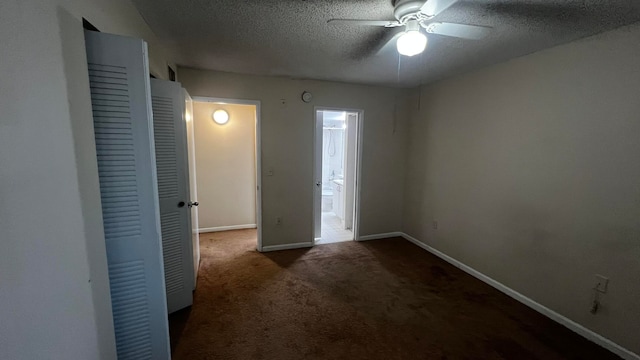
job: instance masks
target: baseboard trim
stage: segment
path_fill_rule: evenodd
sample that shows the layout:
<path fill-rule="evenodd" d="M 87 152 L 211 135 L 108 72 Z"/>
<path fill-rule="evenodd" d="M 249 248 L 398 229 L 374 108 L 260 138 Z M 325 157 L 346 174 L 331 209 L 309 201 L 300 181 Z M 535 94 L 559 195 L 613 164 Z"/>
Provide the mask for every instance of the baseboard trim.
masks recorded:
<path fill-rule="evenodd" d="M 399 233 L 402 237 L 423 249 L 480 280 L 529 307 L 544 315 L 589 340 L 601 346 L 626 360 L 640 360 L 640 355 L 633 352 L 602 336 L 571 320 L 516 291 L 476 270 L 445 254 L 432 247 L 405 233 Z"/>
<path fill-rule="evenodd" d="M 396 237 L 403 237 L 403 233 L 401 232 L 391 232 L 387 233 L 375 234 L 369 235 L 359 236 L 357 240 L 358 241 L 364 241 L 382 239 Z"/>
<path fill-rule="evenodd" d="M 262 252 L 267 252 L 283 250 L 284 250 L 313 247 L 314 244 L 311 242 L 306 242 L 302 243 L 298 243 L 288 244 L 279 245 L 263 246 L 262 248 Z"/>
<path fill-rule="evenodd" d="M 232 230 L 246 229 L 250 229 L 255 228 L 258 226 L 255 224 L 242 224 L 242 225 L 220 226 L 218 227 L 200 228 L 198 230 L 199 233 L 216 232 Z"/>

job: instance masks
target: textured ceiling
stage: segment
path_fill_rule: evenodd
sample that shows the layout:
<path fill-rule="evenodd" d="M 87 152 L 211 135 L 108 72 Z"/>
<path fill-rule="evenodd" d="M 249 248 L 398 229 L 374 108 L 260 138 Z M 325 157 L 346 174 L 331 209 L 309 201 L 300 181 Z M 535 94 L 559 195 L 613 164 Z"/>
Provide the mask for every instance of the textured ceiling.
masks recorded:
<path fill-rule="evenodd" d="M 635 22 L 640 21 L 640 0 L 462 0 L 438 16 L 433 20 L 489 26 L 494 28 L 490 36 L 480 41 L 463 40 L 430 34 L 428 48 L 423 54 L 410 58 L 399 56 L 393 46 L 381 47 L 398 29 L 327 24 L 327 20 L 334 18 L 348 18 L 394 20 L 392 0 L 354 0 L 348 1 L 324 0 L 133 0 L 142 15 L 156 34 L 168 44 L 182 66 L 231 72 L 407 87 L 426 83 Z"/>

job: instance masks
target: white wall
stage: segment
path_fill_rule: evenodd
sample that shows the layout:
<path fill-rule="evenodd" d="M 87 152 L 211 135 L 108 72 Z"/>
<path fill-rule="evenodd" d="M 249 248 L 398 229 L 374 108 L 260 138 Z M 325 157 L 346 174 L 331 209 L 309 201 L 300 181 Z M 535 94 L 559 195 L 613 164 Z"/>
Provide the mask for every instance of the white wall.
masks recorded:
<path fill-rule="evenodd" d="M 2 46 L 0 72 L 3 76 L 0 87 L 0 230 L 0 359 L 115 359 L 115 351 L 104 242 L 84 40 L 81 20 L 83 16 L 103 31 L 138 36 L 151 41 L 152 64 L 155 74 L 165 77 L 166 57 L 137 11 L 128 1 L 44 0 L 21 1 L 11 0 L 0 3 L 0 42 Z"/>
<path fill-rule="evenodd" d="M 332 173 L 335 179 L 339 176 L 344 176 L 343 162 L 344 158 L 344 130 L 330 129 L 323 129 L 323 153 L 322 176 L 323 186 L 331 186 L 330 181 Z"/>
<path fill-rule="evenodd" d="M 401 227 L 402 211 L 402 188 L 404 172 L 404 132 L 403 123 L 396 124 L 396 119 L 407 119 L 397 108 L 396 100 L 406 93 L 402 90 L 389 88 L 353 85 L 338 83 L 245 75 L 180 68 L 180 78 L 183 85 L 192 96 L 202 96 L 257 100 L 261 100 L 261 109 L 263 232 L 263 246 L 308 242 L 313 238 L 312 212 L 313 204 L 313 148 L 314 106 L 364 109 L 364 120 L 362 194 L 362 204 L 361 235 L 373 234 L 396 231 Z M 301 102 L 300 96 L 305 89 L 314 95 L 314 100 L 310 103 Z M 282 217 L 283 225 L 276 225 L 276 217 Z M 273 176 L 266 176 L 269 170 L 273 170 Z"/>
<path fill-rule="evenodd" d="M 635 352 L 640 355 L 640 171 L 640 25 L 635 25 L 530 55 L 423 88 L 419 99 L 420 109 L 412 119 L 406 181 L 404 231 L 433 247 L 495 279 L 540 303 Z M 602 308 L 595 316 L 589 313 L 595 273 L 611 277 L 609 292 L 601 298 Z M 432 228 L 432 220 L 440 222 L 437 231 Z"/>
<path fill-rule="evenodd" d="M 194 102 L 194 114 L 197 182 L 198 188 L 198 216 L 200 229 L 209 229 L 219 227 L 256 224 L 255 132 L 256 128 L 256 107 L 252 105 L 217 104 L 205 102 Z M 216 124 L 212 118 L 213 112 L 219 109 L 226 110 L 230 117 L 229 122 L 223 125 Z"/>

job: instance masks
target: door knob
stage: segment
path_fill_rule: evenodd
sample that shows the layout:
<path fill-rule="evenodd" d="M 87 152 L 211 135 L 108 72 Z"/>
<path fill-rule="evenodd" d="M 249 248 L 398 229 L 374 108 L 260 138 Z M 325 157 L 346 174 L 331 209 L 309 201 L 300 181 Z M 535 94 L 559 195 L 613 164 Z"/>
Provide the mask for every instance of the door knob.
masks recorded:
<path fill-rule="evenodd" d="M 196 208 L 199 204 L 199 202 L 195 201 L 197 202 L 193 202 L 189 201 L 188 203 L 188 207 L 190 208 L 194 206 L 196 206 Z"/>
<path fill-rule="evenodd" d="M 178 207 L 181 208 L 185 206 L 185 202 L 183 201 L 181 201 L 178 203 Z"/>
<path fill-rule="evenodd" d="M 316 184 L 316 186 L 320 187 L 322 184 L 322 182 L 321 181 L 317 181 Z"/>

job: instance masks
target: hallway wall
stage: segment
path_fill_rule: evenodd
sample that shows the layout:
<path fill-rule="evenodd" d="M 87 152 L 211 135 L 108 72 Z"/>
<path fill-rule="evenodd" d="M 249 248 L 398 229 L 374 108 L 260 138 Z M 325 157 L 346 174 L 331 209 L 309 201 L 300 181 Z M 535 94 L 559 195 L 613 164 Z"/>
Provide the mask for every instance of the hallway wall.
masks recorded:
<path fill-rule="evenodd" d="M 402 212 L 405 147 L 405 122 L 408 117 L 403 112 L 404 107 L 399 106 L 405 99 L 408 90 L 330 82 L 235 74 L 222 72 L 179 68 L 180 78 L 184 86 L 192 96 L 200 96 L 257 100 L 261 101 L 262 181 L 263 227 L 263 245 L 268 246 L 311 242 L 313 238 L 313 160 L 314 106 L 364 110 L 361 198 L 361 235 L 375 234 L 396 231 L 402 226 Z M 304 103 L 300 97 L 303 91 L 310 91 L 314 97 L 311 103 Z M 276 217 L 282 217 L 282 224 L 276 224 Z M 270 170 L 274 176 L 268 176 Z"/>
<path fill-rule="evenodd" d="M 255 105 L 218 104 L 203 102 L 194 102 L 194 113 L 196 160 L 196 169 L 199 205 L 198 210 L 199 228 L 204 231 L 212 231 L 216 228 L 243 225 L 256 225 L 256 195 L 255 150 Z M 212 118 L 213 112 L 219 109 L 226 110 L 230 117 L 229 122 L 223 125 L 216 124 Z"/>

